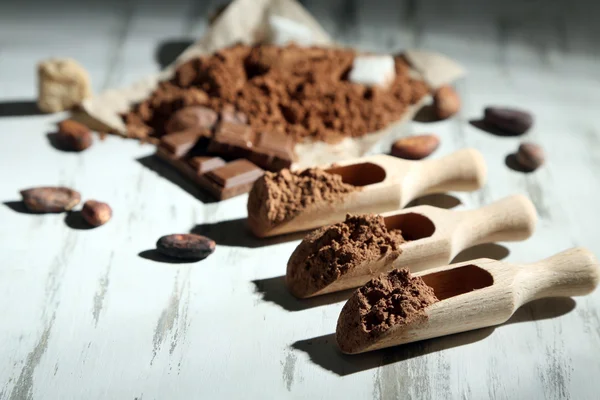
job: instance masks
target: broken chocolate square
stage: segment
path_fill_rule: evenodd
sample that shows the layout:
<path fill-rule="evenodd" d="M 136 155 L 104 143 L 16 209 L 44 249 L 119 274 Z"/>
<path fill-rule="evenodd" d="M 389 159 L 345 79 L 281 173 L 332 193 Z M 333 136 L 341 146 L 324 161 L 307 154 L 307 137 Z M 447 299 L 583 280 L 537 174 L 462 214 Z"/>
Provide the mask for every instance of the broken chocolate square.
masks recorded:
<path fill-rule="evenodd" d="M 195 156 L 197 157 L 192 157 L 188 160 L 188 164 L 193 168 L 198 175 L 200 175 L 217 168 L 221 167 L 225 165 L 225 161 L 219 157 L 201 156 Z"/>
<path fill-rule="evenodd" d="M 193 130 L 188 130 L 170 134 L 162 137 L 159 146 L 165 150 L 175 158 L 180 158 L 187 154 L 197 143 L 202 136 L 201 131 L 191 129 Z"/>
<path fill-rule="evenodd" d="M 186 107 L 174 113 L 165 126 L 165 132 L 172 133 L 184 130 L 200 128 L 205 129 L 210 136 L 210 132 L 214 127 L 217 121 L 218 117 L 217 113 L 213 110 L 209 108 L 201 106 L 189 106 L 191 107 Z"/>
<path fill-rule="evenodd" d="M 225 122 L 221 122 L 218 127 L 208 148 L 209 153 L 221 154 L 229 157 L 230 158 L 239 158 L 246 157 L 252 147 L 256 137 L 255 133 L 249 125 Z"/>
<path fill-rule="evenodd" d="M 250 191 L 255 181 L 263 175 L 264 171 L 249 161 L 244 159 L 239 159 L 226 164 L 226 165 L 210 171 L 205 174 L 198 177 L 198 183 L 212 195 L 221 200 L 230 198 Z"/>
<path fill-rule="evenodd" d="M 289 168 L 295 157 L 293 147 L 294 143 L 291 137 L 276 132 L 264 131 L 259 134 L 257 139 L 252 148 L 251 153 L 247 158 L 262 168 L 273 171 L 278 171 L 284 168 Z"/>
<path fill-rule="evenodd" d="M 226 104 L 223 108 L 220 114 L 220 121 L 225 122 L 239 124 L 247 124 L 248 120 L 247 116 L 243 113 L 236 110 L 231 104 Z"/>

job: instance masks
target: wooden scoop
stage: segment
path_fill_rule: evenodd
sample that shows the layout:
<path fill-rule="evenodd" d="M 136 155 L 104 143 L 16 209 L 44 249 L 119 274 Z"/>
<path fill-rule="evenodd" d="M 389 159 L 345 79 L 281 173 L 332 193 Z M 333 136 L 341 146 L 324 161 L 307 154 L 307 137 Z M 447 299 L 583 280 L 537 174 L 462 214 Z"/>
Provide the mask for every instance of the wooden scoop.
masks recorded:
<path fill-rule="evenodd" d="M 367 260 L 361 264 L 350 266 L 349 270 L 331 283 L 317 284 L 312 276 L 321 275 L 321 271 L 313 271 L 307 268 L 307 260 L 310 255 L 315 253 L 318 249 L 307 250 L 307 240 L 303 241 L 292 254 L 288 262 L 286 278 L 288 288 L 297 297 L 304 298 L 361 286 L 377 275 L 398 268 L 408 268 L 413 273 L 429 268 L 448 264 L 458 253 L 467 248 L 478 244 L 502 241 L 518 241 L 526 239 L 533 234 L 537 220 L 535 208 L 529 199 L 521 195 L 515 195 L 475 210 L 455 211 L 428 206 L 413 207 L 397 212 L 383 214 L 387 230 L 400 229 L 404 238 L 410 241 L 400 245 L 401 253 L 397 258 L 391 260 L 386 256 L 376 260 Z"/>
<path fill-rule="evenodd" d="M 380 213 L 401 209 L 412 200 L 422 195 L 451 191 L 473 191 L 482 187 L 485 182 L 487 170 L 483 157 L 476 149 L 463 149 L 439 159 L 422 161 L 409 161 L 386 155 L 369 156 L 337 163 L 335 167 L 326 169 L 330 173 L 341 175 L 344 183 L 360 187 L 361 190 L 347 194 L 341 201 L 332 203 L 328 202 L 314 203 L 292 219 L 274 226 L 254 215 L 248 215 L 249 228 L 257 237 L 265 237 L 307 230 L 343 221 L 347 213 Z"/>
<path fill-rule="evenodd" d="M 506 263 L 489 259 L 482 259 L 450 265 L 415 274 L 423 279 L 426 284 L 432 288 L 439 301 L 425 308 L 425 316 L 408 323 L 392 326 L 375 338 L 364 330 L 356 307 L 351 303 L 356 301 L 356 292 L 346 304 L 340 315 L 336 332 L 338 344 L 344 353 L 355 354 L 451 334 L 497 325 L 506 322 L 521 305 L 540 298 L 578 296 L 590 293 L 597 287 L 600 276 L 600 266 L 595 256 L 589 251 L 583 248 L 573 248 L 536 263 L 523 265 Z"/>

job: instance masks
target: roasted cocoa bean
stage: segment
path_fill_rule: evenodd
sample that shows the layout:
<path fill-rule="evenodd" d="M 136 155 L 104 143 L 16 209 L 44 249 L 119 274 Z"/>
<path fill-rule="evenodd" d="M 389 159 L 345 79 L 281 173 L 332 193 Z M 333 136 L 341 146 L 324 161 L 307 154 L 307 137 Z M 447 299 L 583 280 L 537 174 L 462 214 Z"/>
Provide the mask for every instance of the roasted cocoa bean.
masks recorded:
<path fill-rule="evenodd" d="M 518 135 L 524 134 L 527 130 L 529 130 L 533 123 L 533 116 L 529 113 L 525 111 L 510 108 L 492 107 L 486 107 L 484 113 L 484 122 L 491 126 L 499 129 L 507 133 L 507 134 Z"/>
<path fill-rule="evenodd" d="M 71 189 L 64 187 L 39 187 L 23 190 L 20 193 L 25 205 L 30 211 L 42 213 L 57 213 L 71 210 L 75 206 L 80 203 L 81 199 L 80 193 Z"/>
<path fill-rule="evenodd" d="M 523 142 L 519 147 L 516 156 L 516 161 L 526 170 L 533 171 L 542 166 L 545 160 L 544 150 L 538 145 L 533 143 Z"/>
<path fill-rule="evenodd" d="M 110 220 L 112 216 L 112 210 L 110 206 L 106 203 L 93 200 L 87 200 L 84 204 L 81 212 L 84 219 L 87 223 L 91 225 L 96 227 L 104 224 Z"/>
<path fill-rule="evenodd" d="M 459 112 L 461 107 L 461 103 L 460 98 L 457 92 L 450 86 L 443 86 L 438 89 L 434 95 L 434 109 L 438 118 L 441 119 L 445 119 L 450 117 Z"/>
<path fill-rule="evenodd" d="M 66 119 L 58 124 L 59 131 L 56 135 L 57 144 L 61 149 L 69 151 L 82 151 L 90 147 L 93 141 L 91 131 L 84 125 L 76 121 L 70 119 Z"/>
<path fill-rule="evenodd" d="M 396 157 L 412 160 L 419 160 L 428 156 L 436 150 L 440 144 L 440 140 L 438 136 L 434 134 L 426 134 L 422 135 L 418 135 L 399 139 L 392 145 L 391 154 Z"/>
<path fill-rule="evenodd" d="M 204 259 L 215 251 L 216 244 L 214 241 L 207 237 L 193 234 L 173 234 L 161 237 L 156 244 L 157 250 L 161 253 L 167 256 L 182 259 Z"/>

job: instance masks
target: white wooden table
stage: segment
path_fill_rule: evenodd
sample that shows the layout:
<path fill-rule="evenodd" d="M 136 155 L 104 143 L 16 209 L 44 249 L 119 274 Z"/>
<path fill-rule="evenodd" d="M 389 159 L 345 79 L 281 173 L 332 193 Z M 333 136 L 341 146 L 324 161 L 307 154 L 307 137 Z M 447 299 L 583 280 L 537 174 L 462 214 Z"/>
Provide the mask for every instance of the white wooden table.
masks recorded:
<path fill-rule="evenodd" d="M 597 399 L 600 386 L 600 292 L 583 298 L 539 301 L 521 308 L 508 323 L 500 327 L 423 342 L 363 356 L 347 357 L 338 354 L 331 338 L 343 298 L 298 302 L 289 296 L 283 286 L 284 265 L 297 242 L 257 242 L 243 230 L 246 196 L 219 203 L 202 203 L 203 195 L 188 186 L 181 187 L 153 170 L 174 178 L 169 169 L 151 162 L 152 146 L 110 137 L 81 154 L 60 153 L 49 145 L 46 135 L 64 115 L 37 115 L 32 102 L 36 97 L 34 63 L 48 56 L 73 56 L 90 71 L 95 90 L 127 84 L 159 68 L 154 55 L 159 47 L 162 55 L 177 46 L 164 40 L 197 38 L 205 28 L 205 15 L 216 2 L 183 0 L 168 2 L 114 0 L 90 2 L 3 2 L 0 6 L 0 199 L 9 204 L 0 205 L 0 399 L 195 399 L 334 398 Z M 504 2 L 398 2 L 393 6 L 384 1 L 304 1 L 337 39 L 378 51 L 414 46 L 441 51 L 463 62 L 470 75 L 457 85 L 465 105 L 457 118 L 432 124 L 412 123 L 402 134 L 436 131 L 444 140 L 435 157 L 468 145 L 483 151 L 489 167 L 489 182 L 483 190 L 472 194 L 456 194 L 462 208 L 479 206 L 518 192 L 530 196 L 541 217 L 536 235 L 526 242 L 490 247 L 482 255 L 507 255 L 507 261 L 530 262 L 579 244 L 600 255 L 598 211 L 600 146 L 598 51 L 591 40 L 598 37 L 597 5 L 529 3 L 525 11 Z M 504 161 L 522 139 L 493 136 L 474 128 L 467 121 L 480 116 L 484 106 L 492 103 L 525 107 L 534 113 L 537 121 L 527 137 L 544 145 L 549 163 L 532 175 L 509 170 Z M 33 215 L 20 212 L 18 190 L 26 187 L 58 184 L 74 187 L 86 197 L 106 201 L 114 207 L 114 220 L 99 229 L 81 230 L 63 215 Z M 201 263 L 171 264 L 153 260 L 154 242 L 163 234 L 188 231 L 194 227 L 219 241 L 218 251 Z"/>

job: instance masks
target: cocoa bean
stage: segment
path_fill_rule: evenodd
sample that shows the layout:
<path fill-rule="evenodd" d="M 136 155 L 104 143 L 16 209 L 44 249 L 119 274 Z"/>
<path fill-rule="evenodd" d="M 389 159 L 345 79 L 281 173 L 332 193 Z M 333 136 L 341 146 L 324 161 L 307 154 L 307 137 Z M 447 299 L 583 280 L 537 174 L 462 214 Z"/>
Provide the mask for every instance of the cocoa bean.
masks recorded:
<path fill-rule="evenodd" d="M 544 150 L 538 145 L 533 143 L 523 142 L 519 147 L 516 156 L 517 161 L 525 170 L 532 171 L 542 166 L 545 160 Z"/>
<path fill-rule="evenodd" d="M 440 144 L 440 140 L 438 136 L 434 134 L 426 134 L 422 135 L 418 135 L 399 139 L 392 145 L 391 154 L 396 157 L 412 160 L 419 160 L 428 156 L 436 150 Z"/>
<path fill-rule="evenodd" d="M 497 128 L 509 134 L 516 135 L 524 134 L 528 130 L 529 130 L 533 123 L 533 116 L 529 113 L 525 111 L 510 108 L 492 107 L 486 107 L 484 113 L 484 122 L 489 125 Z"/>
<path fill-rule="evenodd" d="M 457 92 L 450 86 L 443 86 L 438 89 L 434 95 L 434 109 L 436 114 L 439 119 L 445 119 L 450 117 L 459 112 L 461 107 L 461 103 L 460 98 Z"/>
<path fill-rule="evenodd" d="M 87 200 L 84 204 L 81 212 L 84 219 L 87 223 L 91 225 L 96 227 L 104 224 L 110 220 L 112 216 L 112 210 L 110 206 L 106 203 L 93 200 Z"/>
<path fill-rule="evenodd" d="M 84 125 L 76 121 L 70 119 L 66 119 L 58 124 L 59 131 L 56 135 L 56 140 L 59 147 L 64 150 L 71 151 L 82 151 L 90 147 L 93 141 L 91 131 Z"/>
<path fill-rule="evenodd" d="M 161 237 L 157 242 L 156 247 L 159 252 L 167 256 L 182 259 L 204 259 L 215 251 L 216 243 L 211 239 L 204 236 L 192 234 L 173 234 Z"/>
<path fill-rule="evenodd" d="M 40 187 L 23 190 L 20 193 L 25 205 L 30 211 L 42 213 L 57 213 L 71 210 L 74 207 L 81 201 L 80 193 L 71 189 L 64 187 Z"/>

